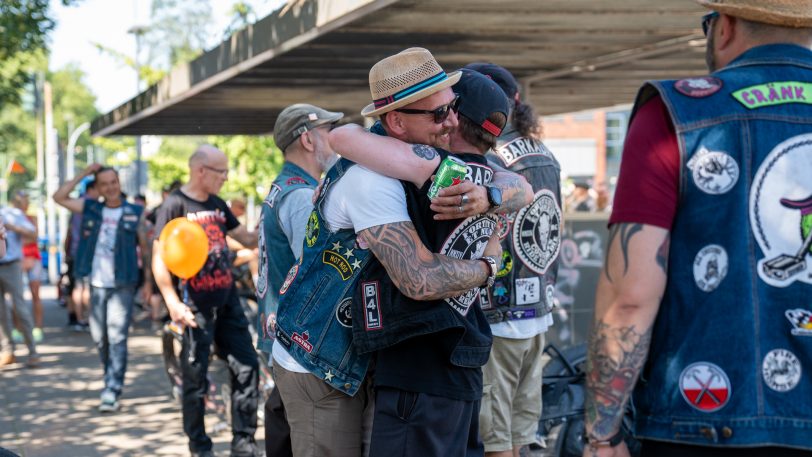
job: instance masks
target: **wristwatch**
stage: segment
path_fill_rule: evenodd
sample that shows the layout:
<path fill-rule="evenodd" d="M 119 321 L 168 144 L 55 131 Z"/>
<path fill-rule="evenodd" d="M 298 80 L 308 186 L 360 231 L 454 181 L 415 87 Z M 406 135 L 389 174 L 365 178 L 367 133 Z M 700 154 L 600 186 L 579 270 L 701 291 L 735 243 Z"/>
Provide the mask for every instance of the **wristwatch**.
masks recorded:
<path fill-rule="evenodd" d="M 478 259 L 484 261 L 488 265 L 489 269 L 489 275 L 485 284 L 483 287 L 488 287 L 488 288 L 492 287 L 495 281 L 496 276 L 498 269 L 498 264 L 495 258 L 491 256 L 485 256 Z"/>
<path fill-rule="evenodd" d="M 485 186 L 486 188 L 487 197 L 490 207 L 490 209 L 494 209 L 499 208 L 502 204 L 502 192 L 500 188 L 492 186 Z"/>
<path fill-rule="evenodd" d="M 586 434 L 583 434 L 584 440 L 591 451 L 595 452 L 601 448 L 614 447 L 618 445 L 623 441 L 625 437 L 625 433 L 622 427 L 621 427 L 616 434 L 609 438 L 605 440 L 594 440 Z"/>

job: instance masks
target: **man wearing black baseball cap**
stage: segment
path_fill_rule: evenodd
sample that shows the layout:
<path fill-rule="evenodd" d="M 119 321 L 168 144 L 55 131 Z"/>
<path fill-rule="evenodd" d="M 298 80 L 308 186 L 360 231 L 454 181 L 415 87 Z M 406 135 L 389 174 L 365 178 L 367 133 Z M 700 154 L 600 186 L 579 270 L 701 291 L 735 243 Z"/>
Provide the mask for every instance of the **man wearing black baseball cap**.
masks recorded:
<path fill-rule="evenodd" d="M 511 114 L 509 122 L 488 157 L 503 167 L 525 177 L 534 189 L 533 203 L 508 217 L 513 225 L 502 240 L 503 264 L 495 287 L 489 291 L 489 300 L 483 304 L 494 338 L 491 356 L 484 369 L 484 404 L 489 405 L 481 411 L 480 431 L 488 457 L 511 457 L 523 446 L 535 442 L 542 406 L 539 386 L 542 373 L 541 357 L 544 346 L 544 333 L 553 322 L 550 312 L 557 278 L 561 214 L 560 167 L 556 159 L 540 140 L 540 125 L 532 107 L 520 100 L 518 83 L 507 69 L 491 63 L 473 63 L 464 67 L 480 72 L 498 84 L 511 101 Z"/>
<path fill-rule="evenodd" d="M 489 326 L 480 307 L 481 288 L 454 291 L 448 286 L 449 297 L 419 302 L 404 295 L 383 268 L 371 268 L 360 284 L 376 284 L 379 292 L 381 321 L 388 324 L 380 329 L 366 329 L 363 325 L 355 326 L 354 346 L 363 352 L 376 352 L 377 364 L 373 379 L 376 389 L 376 405 L 370 455 L 482 455 L 484 450 L 478 437 L 480 400 L 482 393 L 482 367 L 488 359 L 491 340 Z M 483 250 L 498 226 L 495 212 L 517 210 L 530 201 L 529 186 L 516 175 L 491 168 L 484 153 L 494 145 L 506 124 L 510 110 L 509 101 L 497 84 L 477 72 L 461 70 L 459 80 L 445 95 L 453 108 L 446 116 L 455 116 L 457 122 L 448 133 L 448 147 L 455 152 L 422 144 L 404 143 L 432 140 L 432 135 L 421 135 L 420 124 L 433 122 L 434 111 L 407 107 L 382 113 L 381 122 L 372 127 L 373 134 L 351 125 L 336 129 L 330 133 L 331 145 L 344 157 L 402 180 L 411 218 L 420 237 L 432 251 L 449 256 L 485 260 L 493 269 L 487 285 L 493 284 L 500 258 L 483 258 Z M 466 164 L 469 172 L 463 182 L 441 192 L 439 197 L 429 201 L 427 190 L 441 160 L 450 154 Z M 409 441 L 408 450 L 398 449 L 407 437 Z M 353 307 L 354 315 L 365 315 L 360 307 Z M 389 269 L 386 258 L 381 261 Z"/>

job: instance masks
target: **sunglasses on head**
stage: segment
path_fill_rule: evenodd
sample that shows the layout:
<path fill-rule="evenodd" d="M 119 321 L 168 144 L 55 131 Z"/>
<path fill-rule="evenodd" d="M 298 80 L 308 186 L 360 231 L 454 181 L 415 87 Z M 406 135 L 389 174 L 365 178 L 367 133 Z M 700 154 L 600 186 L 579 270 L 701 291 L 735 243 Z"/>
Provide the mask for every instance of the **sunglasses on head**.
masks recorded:
<path fill-rule="evenodd" d="M 429 114 L 433 115 L 434 123 L 439 124 L 443 123 L 448 117 L 451 110 L 456 111 L 457 113 L 460 101 L 460 96 L 455 93 L 455 98 L 448 104 L 439 107 L 433 110 L 409 109 L 395 109 L 395 111 L 407 114 Z"/>
<path fill-rule="evenodd" d="M 719 12 L 714 11 L 707 14 L 702 17 L 702 28 L 704 36 L 707 37 L 710 29 L 711 21 L 719 16 Z"/>

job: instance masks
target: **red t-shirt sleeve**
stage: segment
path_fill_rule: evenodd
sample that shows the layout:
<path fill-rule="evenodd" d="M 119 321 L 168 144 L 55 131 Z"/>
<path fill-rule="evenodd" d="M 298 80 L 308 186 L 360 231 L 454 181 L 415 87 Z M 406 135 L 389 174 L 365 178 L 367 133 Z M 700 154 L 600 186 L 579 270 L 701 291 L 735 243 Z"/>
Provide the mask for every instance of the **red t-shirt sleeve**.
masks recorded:
<path fill-rule="evenodd" d="M 618 180 L 614 198 L 613 209 L 609 223 L 641 223 L 655 226 L 670 230 L 676 213 L 679 188 L 680 157 L 676 134 L 667 109 L 660 96 L 656 96 L 641 106 L 631 122 L 625 142 Z"/>

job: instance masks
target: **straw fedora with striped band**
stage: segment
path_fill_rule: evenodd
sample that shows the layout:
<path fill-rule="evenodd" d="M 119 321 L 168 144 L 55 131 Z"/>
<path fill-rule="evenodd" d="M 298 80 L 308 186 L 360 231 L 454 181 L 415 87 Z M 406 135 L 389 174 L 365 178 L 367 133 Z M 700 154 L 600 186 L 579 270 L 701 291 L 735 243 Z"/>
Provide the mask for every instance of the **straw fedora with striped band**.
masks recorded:
<path fill-rule="evenodd" d="M 700 4 L 717 12 L 755 22 L 788 27 L 803 28 L 812 27 L 812 0 L 695 0 Z"/>
<path fill-rule="evenodd" d="M 409 48 L 399 53 L 381 60 L 372 67 L 369 74 L 369 82 L 373 103 L 368 105 L 362 110 L 361 115 L 369 117 L 377 116 L 407 105 L 429 96 L 445 88 L 450 87 L 458 81 L 461 75 L 459 71 L 447 74 L 428 50 L 423 48 Z"/>

